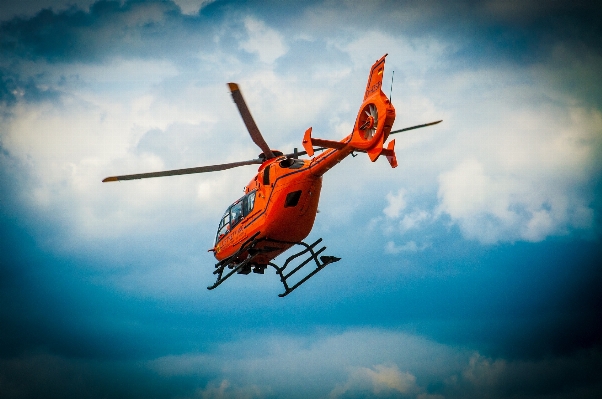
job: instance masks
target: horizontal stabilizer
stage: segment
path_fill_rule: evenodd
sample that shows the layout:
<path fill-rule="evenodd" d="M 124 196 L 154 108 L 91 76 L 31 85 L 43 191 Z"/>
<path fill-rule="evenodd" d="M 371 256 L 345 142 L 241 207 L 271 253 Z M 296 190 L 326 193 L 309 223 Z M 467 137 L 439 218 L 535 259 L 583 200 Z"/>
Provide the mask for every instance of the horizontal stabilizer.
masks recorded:
<path fill-rule="evenodd" d="M 329 148 L 337 149 L 341 149 L 345 147 L 346 144 L 342 142 L 320 139 L 312 139 L 312 144 L 318 146 Z"/>
<path fill-rule="evenodd" d="M 345 147 L 346 143 L 342 142 L 322 139 L 316 139 L 311 137 L 312 128 L 310 126 L 306 131 L 302 142 L 303 146 L 306 151 L 307 155 L 311 157 L 314 153 L 313 147 L 316 146 L 327 148 L 337 149 L 341 149 Z"/>

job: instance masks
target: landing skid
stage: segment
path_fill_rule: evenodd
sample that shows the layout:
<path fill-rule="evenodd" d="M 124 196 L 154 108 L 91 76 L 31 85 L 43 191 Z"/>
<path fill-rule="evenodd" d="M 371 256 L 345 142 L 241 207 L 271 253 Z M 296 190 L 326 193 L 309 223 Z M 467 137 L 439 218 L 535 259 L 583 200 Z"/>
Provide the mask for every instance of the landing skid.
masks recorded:
<path fill-rule="evenodd" d="M 327 247 L 323 247 L 316 251 L 314 251 L 315 246 L 321 242 L 322 237 L 310 245 L 300 241 L 296 245 L 304 246 L 306 248 L 287 258 L 282 267 L 280 267 L 271 262 L 268 264 L 276 269 L 276 273 L 279 275 L 285 289 L 285 292 L 278 295 L 280 297 L 284 297 L 293 291 L 329 264 L 339 261 L 341 258 L 330 256 L 322 256 L 318 257 Z M 291 287 L 289 287 L 288 280 L 291 277 L 305 266 L 313 260 L 317 267 Z M 288 273 L 286 273 L 286 269 L 293 260 L 308 253 L 311 255 Z"/>
<path fill-rule="evenodd" d="M 285 291 L 277 296 L 282 297 L 286 296 L 296 289 L 329 264 L 339 261 L 341 258 L 330 256 L 318 256 L 327 248 L 325 247 L 315 250 L 313 249 L 322 241 L 322 237 L 310 245 L 303 242 L 297 242 L 293 243 L 267 239 L 256 239 L 258 233 L 244 243 L 239 250 L 234 255 L 219 262 L 215 265 L 216 269 L 214 272 L 217 276 L 216 282 L 211 286 L 207 287 L 210 291 L 215 288 L 236 273 L 243 274 L 247 274 L 258 255 L 275 250 L 268 246 L 261 250 L 256 248 L 258 243 L 263 242 L 278 244 L 289 244 L 302 246 L 304 249 L 288 257 L 281 267 L 269 261 L 268 265 L 274 267 L 284 287 Z M 289 285 L 289 279 L 296 273 L 309 264 L 313 260 L 316 267 L 294 284 Z M 305 255 L 309 255 L 290 271 L 291 262 Z M 239 263 L 234 262 L 245 251 L 249 252 L 248 258 Z M 227 267 L 233 269 L 224 275 L 225 270 Z M 262 269 L 259 273 L 263 273 Z"/>

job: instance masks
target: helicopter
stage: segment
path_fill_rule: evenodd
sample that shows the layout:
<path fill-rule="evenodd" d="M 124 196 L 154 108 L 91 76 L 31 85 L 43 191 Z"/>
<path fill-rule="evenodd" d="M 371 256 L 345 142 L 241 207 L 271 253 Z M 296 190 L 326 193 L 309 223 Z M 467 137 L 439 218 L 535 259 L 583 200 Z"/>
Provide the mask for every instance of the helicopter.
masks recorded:
<path fill-rule="evenodd" d="M 322 255 L 326 247 L 318 248 L 322 238 L 310 244 L 303 242 L 312 229 L 317 212 L 322 183 L 322 176 L 349 155 L 358 152 L 366 153 L 373 163 L 383 155 L 393 169 L 398 166 L 393 140 L 385 145 L 389 135 L 437 124 L 442 120 L 397 130 L 391 131 L 396 115 L 395 109 L 390 100 L 382 91 L 382 82 L 387 53 L 372 65 L 368 78 L 363 100 L 358 112 L 353 130 L 348 136 L 339 141 L 313 138 L 311 126 L 305 131 L 302 142 L 304 150 L 287 154 L 271 149 L 260 132 L 246 104 L 238 84 L 228 83 L 229 90 L 252 140 L 262 151 L 258 158 L 245 161 L 199 167 L 107 177 L 102 182 L 108 182 L 220 171 L 247 165 L 259 164 L 258 172 L 244 189 L 244 195 L 227 208 L 219 223 L 213 248 L 209 249 L 217 260 L 214 271 L 216 282 L 207 288 L 211 291 L 235 274 L 264 273 L 268 265 L 275 269 L 284 287 L 283 297 L 289 294 L 329 264 L 339 261 L 339 257 Z M 288 257 L 280 267 L 272 260 L 294 246 L 301 246 L 301 250 Z M 292 276 L 309 265 L 315 265 L 304 277 Z M 310 159 L 299 159 L 306 154 Z"/>

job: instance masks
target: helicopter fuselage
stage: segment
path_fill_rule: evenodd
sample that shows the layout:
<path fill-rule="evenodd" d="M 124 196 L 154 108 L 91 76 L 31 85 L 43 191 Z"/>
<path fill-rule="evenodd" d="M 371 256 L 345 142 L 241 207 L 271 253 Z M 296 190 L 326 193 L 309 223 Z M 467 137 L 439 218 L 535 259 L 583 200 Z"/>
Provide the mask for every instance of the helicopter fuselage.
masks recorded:
<path fill-rule="evenodd" d="M 213 252 L 217 260 L 222 260 L 234 255 L 248 238 L 254 236 L 259 241 L 269 239 L 259 243 L 253 249 L 260 253 L 255 256 L 254 261 L 257 265 L 265 265 L 274 258 L 308 236 L 313 226 L 317 212 L 322 183 L 322 175 L 352 152 L 353 147 L 339 150 L 331 149 L 309 160 L 294 159 L 281 156 L 267 160 L 260 166 L 257 174 L 245 188 L 245 196 L 234 203 L 226 212 L 219 227 Z M 232 262 L 240 262 L 250 255 L 246 251 L 239 254 Z M 242 208 L 242 215 L 237 209 Z M 252 198 L 253 205 L 249 207 Z"/>

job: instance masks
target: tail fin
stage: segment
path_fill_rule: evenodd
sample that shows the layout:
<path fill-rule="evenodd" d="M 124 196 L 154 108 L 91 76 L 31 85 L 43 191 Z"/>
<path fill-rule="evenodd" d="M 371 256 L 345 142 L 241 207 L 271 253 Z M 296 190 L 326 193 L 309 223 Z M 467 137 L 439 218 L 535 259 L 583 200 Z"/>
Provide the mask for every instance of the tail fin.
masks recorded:
<path fill-rule="evenodd" d="M 373 162 L 381 155 L 384 155 L 383 151 L 388 154 L 393 154 L 387 156 L 395 159 L 392 144 L 386 149 L 383 148 L 393 125 L 395 118 L 395 109 L 387 97 L 382 90 L 382 81 L 384 72 L 386 53 L 382 58 L 375 62 L 371 69 L 368 79 L 363 102 L 358 113 L 351 140 L 350 145 L 358 150 L 366 151 Z"/>
<path fill-rule="evenodd" d="M 388 54 L 385 54 L 381 59 L 375 62 L 372 67 L 369 75 L 365 93 L 364 97 L 364 101 L 373 94 L 380 90 L 381 90 L 384 71 L 385 59 Z"/>

